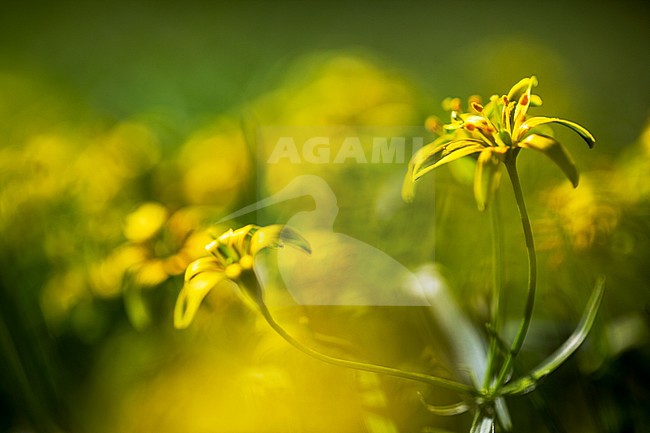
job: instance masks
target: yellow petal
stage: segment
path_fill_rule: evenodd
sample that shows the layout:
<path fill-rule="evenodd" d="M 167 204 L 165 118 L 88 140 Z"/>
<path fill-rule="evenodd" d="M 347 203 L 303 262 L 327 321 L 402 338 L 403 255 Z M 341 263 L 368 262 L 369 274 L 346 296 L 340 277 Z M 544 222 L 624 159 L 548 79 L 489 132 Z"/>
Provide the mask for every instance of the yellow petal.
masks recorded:
<path fill-rule="evenodd" d="M 203 257 L 196 260 L 189 264 L 186 270 L 185 275 L 185 282 L 189 281 L 193 278 L 201 273 L 206 272 L 219 272 L 223 271 L 224 267 L 216 258 L 210 257 Z"/>
<path fill-rule="evenodd" d="M 528 81 L 528 85 L 518 99 L 514 114 L 512 131 L 517 131 L 521 125 L 525 120 L 528 109 L 531 103 L 531 92 L 533 86 L 537 85 L 537 81 L 535 77 L 531 77 Z"/>
<path fill-rule="evenodd" d="M 529 78 L 523 78 L 512 87 L 507 95 L 508 101 L 518 101 L 520 97 L 532 87 L 537 86 L 537 79 L 534 75 Z"/>
<path fill-rule="evenodd" d="M 272 225 L 264 227 L 260 227 L 253 235 L 250 242 L 249 254 L 254 257 L 260 250 L 267 248 L 280 248 L 286 245 L 291 245 L 307 253 L 311 253 L 311 249 L 309 243 L 295 230 L 287 226 L 281 225 Z"/>
<path fill-rule="evenodd" d="M 127 239 L 133 242 L 143 242 L 149 239 L 158 233 L 162 228 L 168 217 L 168 211 L 163 205 L 151 202 L 142 204 L 133 212 L 126 217 L 126 223 L 124 229 L 124 234 Z"/>
<path fill-rule="evenodd" d="M 454 145 L 454 150 L 448 153 L 433 164 L 422 168 L 416 169 L 413 174 L 414 180 L 417 180 L 424 175 L 433 170 L 447 163 L 452 162 L 460 158 L 482 151 L 485 147 L 483 141 L 475 139 L 465 139 L 450 143 L 450 145 Z"/>
<path fill-rule="evenodd" d="M 212 289 L 220 283 L 227 280 L 224 272 L 206 271 L 196 275 L 187 280 L 180 293 L 176 302 L 174 314 L 174 326 L 178 329 L 183 329 L 188 327 L 193 320 L 203 300 Z"/>
<path fill-rule="evenodd" d="M 587 129 L 576 123 L 564 119 L 556 118 L 544 117 L 538 116 L 540 117 L 533 117 L 525 121 L 515 132 L 515 141 L 519 141 L 529 130 L 537 126 L 552 123 L 560 124 L 568 127 L 580 135 L 590 148 L 593 148 L 595 143 L 595 139 L 591 133 Z"/>
<path fill-rule="evenodd" d="M 487 208 L 493 199 L 495 193 L 498 188 L 500 181 L 501 173 L 500 169 L 505 153 L 494 151 L 501 148 L 485 148 L 478 157 L 474 180 L 474 194 L 479 210 L 483 211 Z"/>

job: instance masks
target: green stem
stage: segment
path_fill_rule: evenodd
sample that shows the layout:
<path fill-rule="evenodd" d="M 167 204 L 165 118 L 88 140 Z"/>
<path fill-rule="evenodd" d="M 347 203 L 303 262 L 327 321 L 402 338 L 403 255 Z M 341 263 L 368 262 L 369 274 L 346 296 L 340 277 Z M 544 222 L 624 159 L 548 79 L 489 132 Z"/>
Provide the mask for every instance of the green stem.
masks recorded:
<path fill-rule="evenodd" d="M 523 344 L 532 318 L 536 289 L 537 272 L 536 253 L 531 225 L 526 207 L 520 182 L 516 166 L 516 155 L 505 163 L 513 188 L 515 198 L 519 211 L 524 235 L 528 258 L 528 292 L 523 317 L 516 335 L 495 383 L 492 389 L 497 390 L 503 385 L 512 367 L 512 365 Z"/>
<path fill-rule="evenodd" d="M 491 300 L 490 331 L 490 343 L 488 353 L 487 364 L 483 380 L 483 389 L 488 389 L 491 384 L 495 366 L 498 349 L 498 337 L 501 325 L 500 302 L 500 295 L 502 284 L 502 279 L 503 259 L 499 212 L 497 198 L 496 196 L 492 204 L 490 215 L 493 239 L 493 283 Z"/>
<path fill-rule="evenodd" d="M 322 353 L 303 344 L 286 332 L 282 326 L 277 323 L 263 301 L 257 303 L 261 313 L 271 328 L 290 344 L 297 349 L 310 356 L 324 362 L 342 367 L 399 377 L 405 379 L 417 381 L 441 387 L 453 391 L 473 395 L 477 395 L 477 391 L 471 386 L 454 381 L 434 376 L 413 372 L 405 371 L 389 367 L 359 362 L 333 357 Z"/>

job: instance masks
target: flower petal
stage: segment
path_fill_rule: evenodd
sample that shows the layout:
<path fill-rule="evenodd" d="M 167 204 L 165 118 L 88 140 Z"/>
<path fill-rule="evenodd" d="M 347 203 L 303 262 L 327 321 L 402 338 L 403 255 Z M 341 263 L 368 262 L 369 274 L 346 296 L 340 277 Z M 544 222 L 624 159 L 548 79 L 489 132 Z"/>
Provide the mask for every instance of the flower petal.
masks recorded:
<path fill-rule="evenodd" d="M 518 144 L 520 147 L 539 151 L 549 157 L 552 161 L 556 163 L 569 179 L 572 183 L 574 187 L 577 187 L 579 180 L 579 174 L 576 165 L 571 156 L 564 146 L 553 138 L 538 134 L 531 134 Z"/>
<path fill-rule="evenodd" d="M 410 202 L 414 199 L 414 185 L 415 181 L 414 176 L 414 171 L 419 169 L 425 162 L 444 150 L 452 139 L 448 136 L 443 136 L 424 146 L 416 152 L 410 160 L 405 178 L 403 183 L 402 192 L 403 201 Z"/>
<path fill-rule="evenodd" d="M 540 96 L 535 94 L 531 94 L 533 95 L 530 95 L 530 106 L 535 107 L 539 107 L 543 105 L 543 102 Z"/>
<path fill-rule="evenodd" d="M 493 150 L 496 148 L 484 148 L 480 154 L 477 161 L 474 180 L 474 193 L 477 204 L 480 211 L 485 210 L 492 200 L 499 185 L 501 176 L 500 165 L 503 159 L 503 153 L 498 153 Z"/>
<path fill-rule="evenodd" d="M 552 123 L 557 123 L 568 127 L 580 135 L 590 148 L 593 148 L 595 143 L 595 139 L 591 133 L 587 129 L 576 123 L 563 119 L 558 118 L 542 117 L 540 116 L 531 118 L 525 121 L 516 132 L 516 141 L 520 140 L 530 129 L 540 125 Z"/>
<path fill-rule="evenodd" d="M 193 320 L 203 300 L 212 289 L 220 283 L 227 280 L 225 274 L 222 270 L 218 271 L 213 270 L 211 271 L 201 271 L 188 278 L 186 276 L 186 281 L 177 299 L 174 312 L 174 326 L 178 329 L 183 329 L 188 327 Z M 187 271 L 190 272 L 190 267 Z"/>
<path fill-rule="evenodd" d="M 531 87 L 537 86 L 537 78 L 534 76 L 527 78 L 523 78 L 512 87 L 507 95 L 508 101 L 518 101 L 519 99 L 524 93 L 528 92 Z"/>
<path fill-rule="evenodd" d="M 444 156 L 443 156 L 433 164 L 423 167 L 424 163 L 418 167 L 414 167 L 413 176 L 414 181 L 431 171 L 447 163 L 451 162 L 468 155 L 479 152 L 485 148 L 485 144 L 482 140 L 474 139 L 464 139 L 451 141 L 443 151 Z M 436 155 L 432 155 L 423 162 L 429 162 Z"/>
<path fill-rule="evenodd" d="M 537 80 L 533 75 L 528 81 L 528 85 L 523 92 L 518 98 L 513 118 L 513 122 L 512 131 L 518 131 L 521 125 L 525 120 L 528 109 L 531 103 L 531 95 L 532 87 L 537 86 Z"/>
<path fill-rule="evenodd" d="M 267 248 L 280 248 L 289 245 L 293 246 L 307 253 L 311 253 L 311 249 L 308 241 L 295 230 L 287 226 L 277 224 L 258 228 L 252 236 L 250 244 L 249 254 L 254 257 L 260 250 Z"/>
<path fill-rule="evenodd" d="M 224 268 L 218 259 L 211 257 L 202 257 L 190 263 L 186 269 L 185 274 L 185 282 L 187 282 L 199 274 L 206 271 L 211 272 L 220 272 L 224 270 Z"/>

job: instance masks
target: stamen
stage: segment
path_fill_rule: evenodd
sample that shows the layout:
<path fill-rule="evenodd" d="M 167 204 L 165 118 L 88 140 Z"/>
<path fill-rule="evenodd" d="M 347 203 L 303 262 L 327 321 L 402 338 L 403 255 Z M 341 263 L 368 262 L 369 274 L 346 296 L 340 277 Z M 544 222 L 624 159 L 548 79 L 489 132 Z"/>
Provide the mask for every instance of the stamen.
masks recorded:
<path fill-rule="evenodd" d="M 475 101 L 471 101 L 470 104 L 471 109 L 477 113 L 479 113 L 483 112 L 484 107 L 479 103 Z"/>
<path fill-rule="evenodd" d="M 528 105 L 529 101 L 529 97 L 527 93 L 524 93 L 521 97 L 519 103 L 521 105 Z"/>

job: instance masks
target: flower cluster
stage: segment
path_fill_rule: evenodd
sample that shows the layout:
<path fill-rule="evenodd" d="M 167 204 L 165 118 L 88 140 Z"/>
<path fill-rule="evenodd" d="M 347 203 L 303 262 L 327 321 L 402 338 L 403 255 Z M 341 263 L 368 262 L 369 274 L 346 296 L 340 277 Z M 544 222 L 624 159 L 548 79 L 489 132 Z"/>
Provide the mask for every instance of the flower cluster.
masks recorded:
<path fill-rule="evenodd" d="M 477 96 L 469 99 L 469 112 L 462 112 L 460 98 L 448 99 L 443 104 L 451 113 L 451 123 L 442 126 L 436 121 L 429 121 L 431 129 L 441 134 L 438 138 L 418 151 L 411 160 L 403 188 L 403 198 L 408 201 L 413 199 L 415 182 L 421 177 L 440 166 L 469 155 L 478 154 L 474 182 L 474 194 L 480 210 L 486 209 L 499 185 L 501 163 L 513 164 L 519 151 L 523 148 L 539 151 L 549 157 L 564 173 L 575 187 L 578 183 L 579 175 L 573 159 L 565 147 L 551 136 L 551 132 L 544 128 L 549 124 L 560 124 L 568 127 L 580 135 L 592 148 L 596 140 L 585 128 L 571 121 L 553 117 L 526 117 L 530 106 L 539 106 L 543 103 L 540 97 L 532 93 L 532 89 L 538 84 L 535 76 L 521 80 L 511 88 L 507 95 L 499 96 L 493 95 L 484 107 Z"/>

